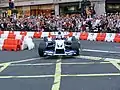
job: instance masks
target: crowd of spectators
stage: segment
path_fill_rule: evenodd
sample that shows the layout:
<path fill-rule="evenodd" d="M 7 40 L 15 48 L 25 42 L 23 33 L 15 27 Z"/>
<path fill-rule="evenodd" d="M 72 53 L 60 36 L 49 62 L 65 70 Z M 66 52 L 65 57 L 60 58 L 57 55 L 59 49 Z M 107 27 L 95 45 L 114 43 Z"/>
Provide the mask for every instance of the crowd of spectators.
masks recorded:
<path fill-rule="evenodd" d="M 74 14 L 70 15 L 58 16 L 60 15 L 54 16 L 55 15 L 50 16 L 42 15 L 38 16 L 22 17 L 17 18 L 12 16 L 11 17 L 1 18 L 0 19 L 0 30 L 19 31 L 59 31 L 57 30 L 71 31 L 82 32 L 80 31 L 95 32 L 120 32 L 120 14 L 118 13 L 114 13 L 116 14 L 109 14 L 99 15 L 94 15 L 94 16 L 89 18 L 83 17 L 79 14 Z"/>

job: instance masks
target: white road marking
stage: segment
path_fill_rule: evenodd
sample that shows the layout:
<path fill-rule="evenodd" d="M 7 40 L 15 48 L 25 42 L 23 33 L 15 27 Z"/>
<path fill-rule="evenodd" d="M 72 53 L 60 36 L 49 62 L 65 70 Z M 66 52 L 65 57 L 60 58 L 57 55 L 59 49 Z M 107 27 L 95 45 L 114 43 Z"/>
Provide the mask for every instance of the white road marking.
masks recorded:
<path fill-rule="evenodd" d="M 120 76 L 120 73 L 104 73 L 102 74 L 70 74 L 72 75 L 68 74 L 64 75 L 60 75 L 60 77 L 98 77 L 111 76 Z M 0 79 L 12 79 L 16 78 L 20 79 L 31 78 L 52 78 L 56 76 L 54 75 L 36 75 L 32 76 L 0 76 Z M 54 86 L 54 88 L 52 89 L 56 90 L 60 90 L 60 86 L 57 86 L 61 84 L 59 82 L 55 82 L 57 83 L 53 83 L 58 85 Z M 59 83 L 60 84 L 58 84 L 58 83 Z"/>
<path fill-rule="evenodd" d="M 0 76 L 0 79 L 6 79 L 11 78 L 9 79 L 18 78 L 22 78 L 20 79 L 25 78 L 47 78 L 54 77 L 54 75 L 35 75 L 33 76 Z"/>
<path fill-rule="evenodd" d="M 33 58 L 29 59 L 27 59 L 16 61 L 12 61 L 7 63 L 18 63 L 30 61 L 41 59 L 42 58 Z"/>
<path fill-rule="evenodd" d="M 120 54 L 120 52 L 114 51 L 108 51 L 102 50 L 90 49 L 82 49 L 82 51 L 85 51 L 94 52 L 107 53 L 113 53 L 116 54 L 114 53 L 118 54 L 116 53 Z"/>
<path fill-rule="evenodd" d="M 30 59 L 25 59 L 21 60 L 11 61 L 0 63 L 0 65 L 4 65 L 6 63 L 11 63 L 11 64 L 15 63 L 19 63 L 23 62 L 32 61 L 40 59 L 43 59 L 41 58 L 32 58 Z"/>
<path fill-rule="evenodd" d="M 11 63 L 6 63 L 3 65 L 4 66 L 0 68 L 0 72 L 1 72 L 7 68 Z"/>
<path fill-rule="evenodd" d="M 109 61 L 117 68 L 120 72 L 120 66 L 117 62 L 113 61 Z"/>
<path fill-rule="evenodd" d="M 82 65 L 95 64 L 110 64 L 110 62 L 79 62 L 81 63 L 77 62 L 75 63 L 62 63 L 60 64 L 69 65 Z"/>
<path fill-rule="evenodd" d="M 107 74 L 103 73 L 105 74 L 73 74 L 69 75 L 71 74 L 63 75 L 60 76 L 64 77 L 95 77 L 108 76 L 120 76 L 120 73 L 105 73 Z"/>
<path fill-rule="evenodd" d="M 106 61 L 114 61 L 118 63 L 120 63 L 120 59 L 108 58 L 98 57 L 88 56 L 84 56 L 80 55 L 82 56 L 75 56 L 75 58 L 78 58 L 91 60 L 96 60 L 101 61 L 99 60 Z"/>
<path fill-rule="evenodd" d="M 78 58 L 91 60 L 101 60 L 102 58 L 103 57 L 99 57 L 87 56 L 79 55 L 81 56 L 75 56 L 75 58 Z"/>
<path fill-rule="evenodd" d="M 70 74 L 72 75 L 68 74 L 64 75 L 60 75 L 60 77 L 98 77 L 111 76 L 120 76 L 120 73 L 105 73 L 103 74 Z M 0 76 L 0 79 L 12 79 L 17 78 L 21 79 L 30 78 L 51 78 L 55 76 L 56 75 L 36 75 L 32 76 Z M 59 90 L 60 87 L 56 86 L 55 89 L 55 90 Z M 57 83 L 58 82 L 54 83 L 57 84 Z"/>
<path fill-rule="evenodd" d="M 110 64 L 110 62 L 77 62 L 75 63 L 72 62 L 68 63 L 60 63 L 65 65 L 67 64 L 68 65 L 81 65 L 94 64 Z M 39 63 L 33 64 L 27 63 L 29 64 L 11 64 L 8 66 L 44 66 L 55 65 L 57 63 Z M 2 65 L 0 65 L 0 66 L 4 66 Z"/>
<path fill-rule="evenodd" d="M 38 63 L 36 64 L 12 64 L 8 66 L 44 66 L 55 65 L 57 63 Z"/>
<path fill-rule="evenodd" d="M 55 72 L 54 80 L 54 84 L 52 85 L 52 89 L 50 90 L 60 90 L 61 77 L 61 59 L 60 59 L 58 60 L 57 60 Z"/>
<path fill-rule="evenodd" d="M 98 60 L 107 61 L 114 61 L 118 63 L 120 63 L 120 59 L 108 58 L 99 57 L 87 56 L 79 55 L 81 56 L 75 56 L 75 58 L 85 59 L 92 60 L 97 60 L 100 61 Z M 14 65 L 18 63 L 25 62 L 32 61 L 40 59 L 41 60 L 45 58 L 30 58 L 32 59 L 27 59 L 15 61 L 5 62 L 4 63 L 0 63 L 0 66 L 2 66 L 7 63 L 11 63 L 11 65 L 16 66 Z M 53 63 L 48 63 L 44 64 L 46 63 L 42 63 L 37 65 L 44 65 L 55 64 Z M 17 64 L 20 65 L 26 65 L 24 64 Z M 31 64 L 25 64 L 28 65 L 33 65 Z M 36 65 L 38 64 L 33 64 Z M 51 61 L 51 60 L 50 59 L 50 61 Z M 58 62 L 58 61 L 57 60 L 57 62 Z"/>

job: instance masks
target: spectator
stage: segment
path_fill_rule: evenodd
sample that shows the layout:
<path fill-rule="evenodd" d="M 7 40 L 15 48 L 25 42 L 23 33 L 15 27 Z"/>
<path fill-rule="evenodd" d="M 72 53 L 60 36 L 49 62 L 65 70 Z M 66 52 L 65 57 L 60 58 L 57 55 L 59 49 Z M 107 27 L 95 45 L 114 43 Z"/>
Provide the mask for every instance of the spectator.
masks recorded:
<path fill-rule="evenodd" d="M 40 15 L 35 17 L 33 16 L 27 17 L 23 17 L 15 18 L 13 21 L 13 16 L 4 18 L 0 18 L 0 30 L 16 30 L 23 31 L 21 30 L 30 31 L 56 31 L 60 30 L 71 31 L 84 31 L 93 32 L 97 30 L 99 32 L 120 32 L 120 15 L 119 13 L 113 14 L 106 14 L 98 16 L 94 14 L 96 13 L 91 9 L 92 17 L 88 16 L 88 18 L 87 19 L 79 14 L 68 15 L 64 16 L 53 16 L 55 15 L 50 16 Z"/>

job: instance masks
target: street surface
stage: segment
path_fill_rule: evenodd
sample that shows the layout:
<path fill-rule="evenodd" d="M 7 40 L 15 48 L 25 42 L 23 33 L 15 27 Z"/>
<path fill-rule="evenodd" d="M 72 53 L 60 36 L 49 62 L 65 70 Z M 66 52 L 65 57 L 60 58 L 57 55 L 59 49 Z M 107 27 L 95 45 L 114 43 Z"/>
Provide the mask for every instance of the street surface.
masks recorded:
<path fill-rule="evenodd" d="M 118 43 L 97 42 L 93 41 L 81 41 L 81 43 L 83 50 L 80 56 L 73 56 L 75 57 L 67 56 L 62 57 L 64 56 L 47 57 L 43 58 L 39 57 L 37 50 L 38 45 L 40 40 L 36 39 L 34 41 L 36 45 L 36 48 L 32 50 L 28 51 L 29 50 L 20 51 L 16 52 L 0 51 L 0 86 L 1 90 L 120 90 L 120 44 Z"/>

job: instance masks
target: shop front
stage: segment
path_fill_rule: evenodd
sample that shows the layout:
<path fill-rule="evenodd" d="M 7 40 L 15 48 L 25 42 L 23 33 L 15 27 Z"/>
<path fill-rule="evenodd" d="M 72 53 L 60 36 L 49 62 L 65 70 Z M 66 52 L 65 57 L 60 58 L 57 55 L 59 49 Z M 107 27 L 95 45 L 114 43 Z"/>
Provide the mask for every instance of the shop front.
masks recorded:
<path fill-rule="evenodd" d="M 16 9 L 18 12 L 17 17 L 19 17 L 23 15 L 23 7 L 22 6 L 20 7 L 16 7 Z"/>
<path fill-rule="evenodd" d="M 38 15 L 39 11 L 39 6 L 30 6 L 30 15 L 31 15 L 35 16 Z"/>
<path fill-rule="evenodd" d="M 51 15 L 53 10 L 54 10 L 54 5 L 42 5 L 41 4 L 40 9 L 42 12 L 42 14 L 49 15 Z"/>
<path fill-rule="evenodd" d="M 8 8 L 1 8 L 0 11 L 0 17 L 7 17 L 8 15 L 8 11 L 7 13 Z"/>
<path fill-rule="evenodd" d="M 48 15 L 50 15 L 54 9 L 54 5 L 38 5 L 36 6 L 30 6 L 30 14 L 36 16 L 43 14 Z"/>
<path fill-rule="evenodd" d="M 120 12 L 120 0 L 106 0 L 106 12 L 109 13 L 115 13 Z"/>
<path fill-rule="evenodd" d="M 80 13 L 80 11 L 79 4 L 80 6 L 79 2 L 75 2 L 71 3 L 68 3 L 60 4 L 60 14 L 73 14 Z"/>
<path fill-rule="evenodd" d="M 28 16 L 30 16 L 30 6 L 24 6 L 23 9 L 23 15 Z"/>

